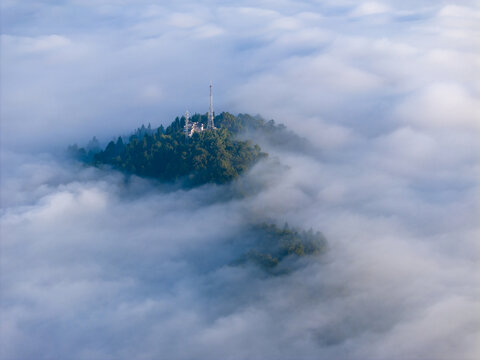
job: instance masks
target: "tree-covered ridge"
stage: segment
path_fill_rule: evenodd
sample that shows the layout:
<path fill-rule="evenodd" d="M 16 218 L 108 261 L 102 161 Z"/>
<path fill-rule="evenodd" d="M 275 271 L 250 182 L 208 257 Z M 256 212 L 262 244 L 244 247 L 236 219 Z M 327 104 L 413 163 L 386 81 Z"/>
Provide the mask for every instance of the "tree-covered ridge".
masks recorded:
<path fill-rule="evenodd" d="M 116 141 L 110 141 L 103 150 L 95 136 L 85 148 L 79 148 L 75 145 L 69 148 L 70 152 L 80 160 L 91 165 L 100 166 L 107 165 L 130 174 L 153 178 L 166 182 L 181 180 L 180 184 L 187 187 L 210 183 L 224 184 L 238 177 L 266 154 L 262 152 L 259 146 L 247 140 L 239 140 L 248 137 L 266 139 L 269 145 L 275 146 L 275 142 L 284 144 L 288 143 L 288 147 L 298 148 L 299 138 L 287 131 L 283 125 L 276 125 L 273 120 L 266 121 L 260 117 L 241 114 L 235 116 L 228 113 L 223 113 L 215 117 L 216 130 L 195 132 L 192 137 L 187 137 L 184 131 L 185 118 L 176 118 L 166 129 L 162 126 L 155 128 L 143 125 L 128 136 L 118 137 Z M 247 222 L 242 230 L 230 240 L 238 242 L 238 251 L 232 259 L 231 265 L 254 264 L 270 274 L 280 274 L 290 270 L 293 262 L 286 259 L 291 259 L 323 253 L 326 249 L 326 241 L 321 232 L 305 231 L 285 226 L 281 228 L 274 224 L 259 223 L 256 216 L 254 222 Z M 237 181 L 234 186 L 222 187 L 230 196 L 249 194 L 256 185 L 249 178 L 246 184 L 242 181 Z M 207 115 L 194 114 L 189 120 L 207 125 Z M 222 199 L 224 195 L 220 195 L 217 199 Z"/>
<path fill-rule="evenodd" d="M 142 140 L 134 137 L 125 145 L 120 137 L 116 143 L 110 141 L 105 150 L 95 155 L 94 160 L 94 165 L 109 164 L 118 169 L 141 176 L 156 178 L 163 181 L 170 181 L 186 177 L 193 186 L 206 183 L 225 183 L 234 179 L 261 157 L 264 156 L 258 145 L 253 145 L 248 141 L 234 141 L 228 131 L 222 130 L 197 133 L 187 141 L 182 134 L 175 133 L 171 135 L 163 134 L 159 131 L 151 135 L 145 135 Z"/>
<path fill-rule="evenodd" d="M 326 250 L 327 242 L 325 238 L 321 232 L 315 232 L 311 229 L 308 231 L 301 230 L 294 228 L 290 228 L 286 224 L 282 229 L 274 224 L 261 223 L 257 225 L 251 226 L 248 236 L 253 240 L 253 245 L 238 261 L 239 264 L 252 262 L 266 270 L 272 270 L 284 260 L 290 256 L 295 256 L 300 257 L 310 255 L 321 254 Z"/>
<path fill-rule="evenodd" d="M 276 128 L 274 121 L 267 122 L 259 117 L 241 114 L 237 116 L 227 113 L 223 113 L 215 117 L 216 130 L 195 133 L 191 138 L 186 138 L 184 132 L 185 118 L 176 118 L 165 130 L 162 125 L 156 129 L 143 126 L 135 131 L 128 139 L 120 137 L 115 141 L 111 141 L 104 150 L 95 151 L 91 145 L 86 149 L 82 148 L 70 147 L 70 151 L 74 153 L 79 158 L 97 166 L 104 165 L 110 165 L 117 169 L 141 176 L 156 178 L 162 181 L 186 180 L 189 185 L 198 185 L 208 183 L 215 183 L 220 184 L 228 182 L 236 178 L 261 158 L 267 155 L 261 151 L 260 147 L 247 140 L 236 139 L 235 135 L 247 129 L 262 129 L 266 131 Z M 207 115 L 195 114 L 190 121 L 206 124 Z"/>

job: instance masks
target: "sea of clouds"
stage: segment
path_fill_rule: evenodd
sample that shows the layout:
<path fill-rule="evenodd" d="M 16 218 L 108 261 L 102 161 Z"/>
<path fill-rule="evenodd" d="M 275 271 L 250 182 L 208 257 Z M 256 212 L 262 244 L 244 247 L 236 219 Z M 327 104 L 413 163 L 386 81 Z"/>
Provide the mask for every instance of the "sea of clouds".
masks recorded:
<path fill-rule="evenodd" d="M 3 0 L 2 5 L 1 66 L 0 359 L 356 359 L 445 359 L 472 360 L 480 358 L 480 8 L 475 1 L 252 1 L 177 1 L 170 3 L 141 0 L 29 1 Z M 117 172 L 85 167 L 59 155 L 71 143 L 85 144 L 95 134 L 104 143 L 143 124 L 165 125 L 185 111 L 207 112 L 209 80 L 214 82 L 215 110 L 259 114 L 283 123 L 310 142 L 316 151 L 306 152 L 264 146 L 270 158 L 256 165 L 243 180 L 263 188 L 243 198 L 225 198 L 225 188 L 209 185 L 186 191 Z M 253 218 L 322 231 L 330 242 L 326 255 L 302 259 L 296 271 L 273 277 L 254 266 L 234 266 L 232 261 L 242 249 L 232 241 Z"/>

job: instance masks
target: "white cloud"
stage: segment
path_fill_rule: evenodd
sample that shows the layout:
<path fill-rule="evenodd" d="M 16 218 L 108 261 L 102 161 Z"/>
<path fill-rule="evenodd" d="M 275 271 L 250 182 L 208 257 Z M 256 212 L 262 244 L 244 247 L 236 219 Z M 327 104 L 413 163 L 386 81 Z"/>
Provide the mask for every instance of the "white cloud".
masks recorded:
<path fill-rule="evenodd" d="M 445 5 L 439 12 L 439 16 L 446 17 L 458 17 L 462 19 L 463 20 L 466 18 L 480 18 L 480 11 L 472 9 L 471 7 L 454 5 Z"/>
<path fill-rule="evenodd" d="M 161 89 L 156 85 L 148 85 L 143 88 L 143 89 L 140 96 L 141 101 L 143 101 L 147 103 L 159 103 L 161 100 L 163 96 L 163 90 Z"/>
<path fill-rule="evenodd" d="M 355 16 L 361 17 L 362 16 L 374 15 L 386 13 L 390 11 L 390 7 L 384 4 L 377 2 L 366 2 L 359 5 L 353 10 L 352 15 Z"/>
<path fill-rule="evenodd" d="M 469 0 L 446 6 L 432 0 L 367 2 L 343 1 L 302 2 L 286 1 L 197 2 L 181 1 L 161 6 L 146 0 L 135 2 L 109 0 L 58 4 L 2 3 L 1 134 L 1 294 L 0 357 L 8 359 L 42 358 L 105 359 L 197 358 L 204 359 L 368 359 L 425 358 L 471 360 L 479 357 L 478 238 L 480 231 L 480 152 L 478 141 L 480 114 L 480 88 L 476 80 L 480 65 L 478 5 Z M 98 135 L 105 141 L 147 123 L 165 124 L 185 110 L 204 112 L 208 109 L 208 81 L 214 81 L 215 111 L 257 113 L 284 123 L 315 144 L 310 154 L 265 147 L 270 153 L 270 161 L 254 168 L 247 178 L 269 184 L 261 193 L 242 199 L 212 201 L 223 189 L 208 186 L 188 191 L 169 191 L 146 180 L 64 162 L 39 152 L 52 146 L 61 147 Z M 262 276 L 254 268 L 229 266 L 243 244 L 228 242 L 246 220 L 263 216 L 294 225 L 322 230 L 329 239 L 329 252 L 319 259 L 305 260 L 301 269 L 279 277 Z"/>
<path fill-rule="evenodd" d="M 1 40 L 3 44 L 9 48 L 13 48 L 21 53 L 38 53 L 52 51 L 62 48 L 71 44 L 71 40 L 64 36 L 56 35 L 55 34 L 51 35 L 34 37 L 23 37 L 6 35 L 2 35 Z"/>
<path fill-rule="evenodd" d="M 208 25 L 202 26 L 197 28 L 195 36 L 202 39 L 208 38 L 215 37 L 224 33 L 223 29 L 221 27 L 214 25 L 210 24 Z"/>
<path fill-rule="evenodd" d="M 454 129 L 458 128 L 469 130 L 478 131 L 480 127 L 480 101 L 469 93 L 461 86 L 454 84 L 436 83 L 418 91 L 406 99 L 403 103 L 399 104 L 397 111 L 397 116 L 406 122 L 412 123 L 420 126 L 439 127 Z"/>
<path fill-rule="evenodd" d="M 168 24 L 175 27 L 184 28 L 190 28 L 201 25 L 204 21 L 195 14 L 179 13 L 175 13 L 170 15 L 169 19 Z"/>

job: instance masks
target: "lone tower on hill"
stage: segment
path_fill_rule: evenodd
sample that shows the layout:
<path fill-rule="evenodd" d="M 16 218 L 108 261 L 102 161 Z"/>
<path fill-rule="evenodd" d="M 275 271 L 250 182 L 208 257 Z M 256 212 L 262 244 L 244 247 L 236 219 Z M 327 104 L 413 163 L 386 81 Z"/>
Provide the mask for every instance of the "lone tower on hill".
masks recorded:
<path fill-rule="evenodd" d="M 214 122 L 213 103 L 212 87 L 212 83 L 210 83 L 210 99 L 208 116 L 207 129 L 207 130 L 211 130 L 215 129 Z"/>
<path fill-rule="evenodd" d="M 185 114 L 185 123 L 184 130 L 186 139 L 187 138 L 190 136 L 190 132 L 191 124 L 189 122 L 190 115 L 188 109 Z"/>

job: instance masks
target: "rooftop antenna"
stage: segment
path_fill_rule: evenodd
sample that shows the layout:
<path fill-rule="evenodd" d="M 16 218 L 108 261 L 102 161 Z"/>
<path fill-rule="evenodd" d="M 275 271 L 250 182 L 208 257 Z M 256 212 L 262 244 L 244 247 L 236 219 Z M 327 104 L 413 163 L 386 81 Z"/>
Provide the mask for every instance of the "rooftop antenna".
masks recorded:
<path fill-rule="evenodd" d="M 212 84 L 210 81 L 210 100 L 209 109 L 207 126 L 207 130 L 211 130 L 215 129 L 214 123 L 213 104 L 212 88 Z"/>
<path fill-rule="evenodd" d="M 185 117 L 185 126 L 184 128 L 185 136 L 188 140 L 189 132 L 189 119 L 190 115 L 188 110 L 186 110 Z"/>

